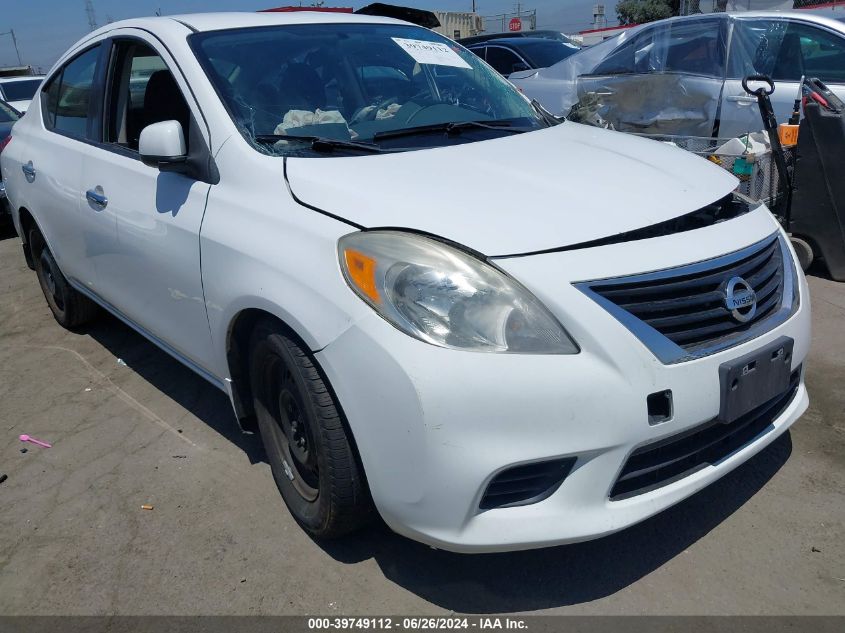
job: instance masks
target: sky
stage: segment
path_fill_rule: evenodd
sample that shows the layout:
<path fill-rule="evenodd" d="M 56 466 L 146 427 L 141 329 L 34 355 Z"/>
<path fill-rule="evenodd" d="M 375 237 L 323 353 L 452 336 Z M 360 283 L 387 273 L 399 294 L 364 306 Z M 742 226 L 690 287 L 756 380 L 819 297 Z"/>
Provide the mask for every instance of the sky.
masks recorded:
<path fill-rule="evenodd" d="M 42 67 L 46 71 L 60 55 L 89 31 L 84 0 L 6 0 L 0 11 L 0 33 L 14 30 L 23 63 Z M 162 15 L 208 11 L 249 11 L 291 4 L 299 4 L 299 0 L 93 0 L 98 25 L 126 18 L 153 15 L 159 9 Z M 537 10 L 537 27 L 573 32 L 591 28 L 593 6 L 597 0 L 522 0 L 522 8 Z M 457 11 L 471 11 L 472 0 L 392 0 L 396 4 L 434 10 Z M 476 0 L 477 11 L 482 15 L 493 15 L 515 10 L 516 2 L 509 0 Z M 0 35 L 0 66 L 17 65 L 17 59 L 10 35 Z M 326 6 L 351 6 L 359 8 L 375 0 L 326 0 Z M 606 1 L 609 23 L 614 24 L 616 0 Z M 304 0 L 302 4 L 310 4 L 312 0 Z"/>

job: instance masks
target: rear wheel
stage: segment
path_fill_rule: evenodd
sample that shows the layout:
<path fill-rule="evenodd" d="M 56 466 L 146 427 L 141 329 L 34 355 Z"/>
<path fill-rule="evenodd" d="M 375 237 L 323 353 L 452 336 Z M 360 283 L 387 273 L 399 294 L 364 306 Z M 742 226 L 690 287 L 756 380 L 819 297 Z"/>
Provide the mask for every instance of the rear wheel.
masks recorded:
<path fill-rule="evenodd" d="M 37 276 L 43 293 L 54 317 L 59 324 L 68 329 L 76 328 L 89 322 L 95 318 L 98 312 L 98 307 L 89 299 L 71 287 L 59 268 L 50 250 L 37 230 L 32 230 L 29 236 L 29 242 Z"/>
<path fill-rule="evenodd" d="M 332 395 L 310 356 L 275 322 L 269 320 L 259 324 L 252 335 L 250 361 L 250 377 L 256 415 L 261 436 L 274 478 L 284 500 L 294 518 L 312 535 L 322 538 L 337 537 L 361 527 L 371 518 L 371 502 L 362 471 L 356 459 L 351 440 Z"/>

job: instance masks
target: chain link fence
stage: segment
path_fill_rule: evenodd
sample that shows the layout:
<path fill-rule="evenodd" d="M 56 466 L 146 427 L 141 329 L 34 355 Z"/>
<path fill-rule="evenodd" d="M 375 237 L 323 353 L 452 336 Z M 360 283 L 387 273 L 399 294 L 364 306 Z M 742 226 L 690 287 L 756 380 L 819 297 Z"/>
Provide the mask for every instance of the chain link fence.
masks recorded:
<path fill-rule="evenodd" d="M 515 12 L 483 16 L 484 26 L 484 32 L 489 33 L 499 33 L 514 32 L 531 31 L 536 29 L 536 10 L 523 10 Z"/>

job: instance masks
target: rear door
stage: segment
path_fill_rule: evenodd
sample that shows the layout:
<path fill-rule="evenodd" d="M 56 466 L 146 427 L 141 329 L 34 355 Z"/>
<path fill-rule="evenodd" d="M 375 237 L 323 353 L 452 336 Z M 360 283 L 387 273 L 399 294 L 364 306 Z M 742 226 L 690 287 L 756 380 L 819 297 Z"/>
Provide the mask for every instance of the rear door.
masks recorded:
<path fill-rule="evenodd" d="M 20 128 L 21 159 L 24 175 L 22 196 L 34 215 L 62 271 L 68 278 L 93 290 L 98 287 L 97 270 L 114 236 L 115 227 L 113 221 L 102 217 L 84 207 L 81 185 L 84 156 L 91 148 L 101 86 L 99 80 L 102 68 L 103 45 L 97 44 L 79 53 L 54 73 L 39 94 L 42 120 Z"/>
<path fill-rule="evenodd" d="M 142 163 L 138 152 L 139 138 L 144 127 L 157 122 L 175 120 L 182 125 L 189 153 L 199 137 L 207 133 L 197 122 L 203 120 L 181 74 L 163 46 L 146 33 L 124 30 L 125 36 L 115 35 L 111 42 L 106 84 L 101 139 L 88 155 L 83 167 L 82 190 L 89 195 L 84 205 L 91 211 L 115 219 L 116 232 L 106 268 L 100 271 L 101 298 L 172 352 L 202 368 L 210 367 L 211 343 L 200 273 L 199 233 L 210 185 L 177 173 L 166 173 Z"/>
<path fill-rule="evenodd" d="M 770 99 L 779 122 L 785 122 L 792 113 L 794 102 L 799 93 L 801 76 L 818 77 L 841 97 L 845 97 L 845 39 L 841 34 L 812 23 L 780 18 L 739 18 L 735 20 L 730 48 L 728 73 L 721 110 L 721 137 L 738 136 L 750 131 L 761 131 L 763 125 L 756 98 L 747 94 L 741 85 L 742 78 L 754 74 L 771 76 L 775 83 L 775 90 Z"/>

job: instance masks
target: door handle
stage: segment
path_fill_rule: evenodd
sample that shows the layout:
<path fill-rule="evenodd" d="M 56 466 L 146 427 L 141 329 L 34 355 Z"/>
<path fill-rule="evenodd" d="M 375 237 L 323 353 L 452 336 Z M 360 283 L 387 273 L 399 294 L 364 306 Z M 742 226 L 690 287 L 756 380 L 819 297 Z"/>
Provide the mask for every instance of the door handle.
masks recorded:
<path fill-rule="evenodd" d="M 742 105 L 751 105 L 757 103 L 757 98 L 752 96 L 742 95 L 733 95 L 725 97 L 729 101 L 736 102 Z"/>
<path fill-rule="evenodd" d="M 108 204 L 108 199 L 103 192 L 102 187 L 98 186 L 94 189 L 89 189 L 86 193 L 86 198 L 91 206 L 92 206 L 97 210 L 104 210 Z"/>
<path fill-rule="evenodd" d="M 28 163 L 21 166 L 22 172 L 24 173 L 26 180 L 31 184 L 34 180 L 36 175 L 36 171 L 31 160 Z"/>

